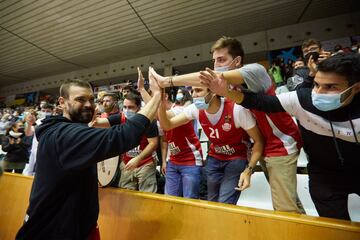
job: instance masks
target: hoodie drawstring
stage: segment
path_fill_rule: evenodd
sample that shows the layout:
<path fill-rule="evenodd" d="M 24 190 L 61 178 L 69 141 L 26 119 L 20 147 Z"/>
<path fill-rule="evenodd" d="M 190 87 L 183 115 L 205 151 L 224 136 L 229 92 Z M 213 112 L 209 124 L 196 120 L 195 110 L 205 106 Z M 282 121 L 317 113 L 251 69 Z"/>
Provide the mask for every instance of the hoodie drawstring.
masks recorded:
<path fill-rule="evenodd" d="M 354 136 L 355 140 L 357 145 L 359 145 L 359 143 L 355 129 L 351 118 L 349 118 L 350 123 Z"/>
<path fill-rule="evenodd" d="M 332 132 L 333 138 L 335 145 L 335 146 L 337 153 L 339 159 L 341 163 L 341 166 L 344 166 L 344 159 L 342 155 L 339 147 L 338 142 L 336 138 L 332 122 L 330 119 L 330 124 Z"/>

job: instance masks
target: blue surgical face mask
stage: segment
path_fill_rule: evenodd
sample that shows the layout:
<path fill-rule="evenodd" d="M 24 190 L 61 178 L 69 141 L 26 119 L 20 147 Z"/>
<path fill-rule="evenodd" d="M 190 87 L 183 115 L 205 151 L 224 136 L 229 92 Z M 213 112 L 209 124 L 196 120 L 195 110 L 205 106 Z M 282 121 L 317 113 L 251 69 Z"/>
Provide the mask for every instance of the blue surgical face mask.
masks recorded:
<path fill-rule="evenodd" d="M 137 113 L 132 111 L 126 110 L 123 111 L 123 112 L 128 120 L 130 118 L 132 117 Z"/>
<path fill-rule="evenodd" d="M 176 96 L 176 100 L 179 101 L 183 100 L 184 96 L 182 93 L 178 93 Z"/>
<path fill-rule="evenodd" d="M 208 109 L 209 105 L 209 103 L 206 103 L 205 98 L 206 97 L 196 97 L 198 98 L 193 98 L 194 106 L 195 104 L 196 108 L 200 110 L 203 109 L 205 110 Z"/>
<path fill-rule="evenodd" d="M 200 110 L 203 109 L 205 110 L 208 109 L 209 105 L 214 97 L 215 95 L 210 99 L 208 103 L 206 103 L 206 98 L 210 93 L 206 95 L 207 96 L 201 97 L 193 98 L 194 106 L 195 104 L 196 108 Z"/>
<path fill-rule="evenodd" d="M 322 111 L 329 111 L 337 109 L 341 107 L 343 103 L 351 94 L 351 90 L 352 86 L 340 93 L 330 94 L 324 94 L 316 93 L 313 89 L 312 94 L 312 102 L 314 106 L 318 109 Z"/>
<path fill-rule="evenodd" d="M 235 58 L 230 62 L 231 63 L 225 66 L 219 67 L 214 67 L 214 71 L 221 72 L 225 72 L 230 70 L 234 68 L 229 69 L 231 68 L 230 67 L 236 58 Z"/>

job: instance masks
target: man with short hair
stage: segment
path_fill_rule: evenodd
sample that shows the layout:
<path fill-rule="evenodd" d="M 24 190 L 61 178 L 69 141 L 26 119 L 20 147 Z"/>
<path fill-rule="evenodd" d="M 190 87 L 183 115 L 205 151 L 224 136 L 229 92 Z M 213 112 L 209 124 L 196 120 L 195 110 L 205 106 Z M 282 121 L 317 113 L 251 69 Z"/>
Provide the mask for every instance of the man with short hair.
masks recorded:
<path fill-rule="evenodd" d="M 305 78 L 306 80 L 309 76 L 309 69 L 305 64 L 304 60 L 301 57 L 297 59 L 296 60 L 293 65 L 294 66 L 293 75 L 293 76 L 288 78 L 287 81 L 286 86 L 289 91 L 293 91 L 302 86 L 302 84 L 304 81 Z"/>
<path fill-rule="evenodd" d="M 106 118 L 112 115 L 119 114 L 120 112 L 118 104 L 118 96 L 114 93 L 106 93 L 102 98 L 102 103 L 104 110 L 104 112 L 100 114 L 102 118 Z"/>
<path fill-rule="evenodd" d="M 226 81 L 242 84 L 242 75 L 229 72 L 220 76 L 210 70 L 202 75 L 202 82 L 218 94 L 226 96 L 247 108 L 269 113 L 282 112 L 288 112 L 297 118 L 304 143 L 304 148 L 309 160 L 308 167 L 310 194 L 320 216 L 350 220 L 348 209 L 348 195 L 352 193 L 360 194 L 360 178 L 358 172 L 360 165 L 358 158 L 360 151 L 360 93 L 360 55 L 355 53 L 340 53 L 325 60 L 318 65 L 318 71 L 315 76 L 313 88 L 301 88 L 296 91 L 282 94 L 277 96 L 270 96 L 259 93 L 232 91 L 228 90 Z"/>
<path fill-rule="evenodd" d="M 59 102 L 63 109 L 63 116 L 52 116 L 45 119 L 40 127 L 36 129 L 36 134 L 39 140 L 36 174 L 34 178 L 29 204 L 24 223 L 17 234 L 16 239 L 89 239 L 98 238 L 97 220 L 99 211 L 97 169 L 96 163 L 105 159 L 116 156 L 131 149 L 137 145 L 156 113 L 161 97 L 159 89 L 153 84 L 153 97 L 145 107 L 129 120 L 125 124 L 106 129 L 89 128 L 87 124 L 92 120 L 95 111 L 94 96 L 90 84 L 81 80 L 72 80 L 61 85 Z"/>
<path fill-rule="evenodd" d="M 156 121 L 153 121 L 139 142 L 138 146 L 128 151 L 122 155 L 122 160 L 120 165 L 121 175 L 119 183 L 119 187 L 134 190 L 139 190 L 139 191 L 156 193 L 157 191 L 156 171 L 157 159 L 154 155 L 156 155 L 156 150 L 158 146 L 158 137 L 159 135 Z M 141 109 L 141 97 L 133 93 L 128 93 L 125 97 L 123 105 L 123 113 L 120 118 L 118 116 L 119 123 L 124 124 L 129 119 L 133 117 Z"/>
<path fill-rule="evenodd" d="M 118 102 L 119 109 L 122 110 L 123 108 L 123 102 L 125 98 L 126 95 L 132 92 L 133 92 L 133 88 L 129 85 L 125 86 L 124 86 L 121 91 L 121 97 L 119 101 Z"/>
<path fill-rule="evenodd" d="M 41 104 L 41 109 L 39 113 L 38 114 L 36 122 L 36 125 L 40 125 L 42 120 L 49 116 L 51 116 L 53 112 L 54 107 L 53 105 L 46 102 L 43 104 Z"/>
<path fill-rule="evenodd" d="M 299 67 L 303 67 L 305 66 L 305 62 L 304 62 L 303 58 L 297 58 L 293 64 L 293 68 L 296 69 L 301 68 Z"/>
<path fill-rule="evenodd" d="M 308 69 L 308 73 L 307 76 L 303 78 L 304 81 L 300 84 L 297 85 L 297 88 L 312 88 L 313 86 L 313 79 L 316 73 L 317 69 L 317 65 L 331 56 L 331 53 L 324 50 L 320 41 L 316 39 L 306 39 L 302 44 L 302 49 L 304 60 L 306 66 L 304 66 Z"/>

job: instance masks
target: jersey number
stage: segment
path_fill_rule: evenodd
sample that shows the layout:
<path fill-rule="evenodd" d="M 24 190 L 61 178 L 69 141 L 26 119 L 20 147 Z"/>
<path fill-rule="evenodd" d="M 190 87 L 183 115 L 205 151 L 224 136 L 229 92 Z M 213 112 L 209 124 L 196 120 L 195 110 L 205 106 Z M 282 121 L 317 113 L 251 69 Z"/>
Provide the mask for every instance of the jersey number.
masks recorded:
<path fill-rule="evenodd" d="M 210 136 L 211 138 L 215 138 L 219 139 L 219 133 L 218 129 L 214 129 L 210 127 L 209 128 L 211 131 Z"/>

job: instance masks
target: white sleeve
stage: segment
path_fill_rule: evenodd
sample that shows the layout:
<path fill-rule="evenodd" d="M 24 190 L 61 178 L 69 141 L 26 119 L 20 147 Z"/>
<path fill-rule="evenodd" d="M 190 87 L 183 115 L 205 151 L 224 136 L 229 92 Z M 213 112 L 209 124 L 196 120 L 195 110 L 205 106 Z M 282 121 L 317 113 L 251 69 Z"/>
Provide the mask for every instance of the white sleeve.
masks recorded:
<path fill-rule="evenodd" d="M 38 143 L 37 139 L 35 134 L 34 133 L 32 144 L 31 151 L 29 159 L 29 163 L 27 164 L 26 165 L 22 173 L 23 175 L 30 176 L 34 176 L 35 174 L 35 167 L 37 151 Z"/>
<path fill-rule="evenodd" d="M 253 116 L 250 111 L 241 106 L 241 105 L 236 104 L 235 103 L 233 112 L 234 116 L 234 120 L 236 128 L 240 128 L 240 127 L 246 130 L 253 128 L 256 124 L 256 122 Z"/>
<path fill-rule="evenodd" d="M 282 106 L 285 110 L 285 111 L 294 116 L 298 115 L 297 114 L 297 110 L 298 110 L 300 105 L 296 91 L 292 91 L 292 92 L 283 93 L 278 95 L 277 96 Z"/>
<path fill-rule="evenodd" d="M 243 78 L 249 90 L 256 93 L 261 92 L 266 92 L 272 85 L 272 81 L 265 68 L 261 65 L 257 63 L 253 63 L 255 64 L 248 64 L 238 69 Z"/>
<path fill-rule="evenodd" d="M 164 132 L 160 125 L 160 123 L 161 122 L 157 121 L 157 125 L 159 136 L 163 136 L 164 134 Z"/>
<path fill-rule="evenodd" d="M 183 112 L 184 111 L 184 107 L 173 107 L 175 108 L 171 108 L 170 110 L 175 116 Z"/>
<path fill-rule="evenodd" d="M 183 112 L 188 120 L 200 119 L 199 118 L 199 111 L 194 104 L 192 104 L 184 108 Z"/>

